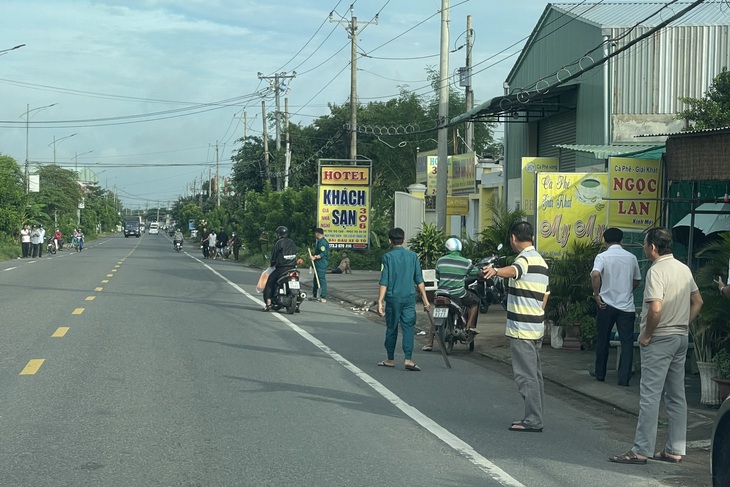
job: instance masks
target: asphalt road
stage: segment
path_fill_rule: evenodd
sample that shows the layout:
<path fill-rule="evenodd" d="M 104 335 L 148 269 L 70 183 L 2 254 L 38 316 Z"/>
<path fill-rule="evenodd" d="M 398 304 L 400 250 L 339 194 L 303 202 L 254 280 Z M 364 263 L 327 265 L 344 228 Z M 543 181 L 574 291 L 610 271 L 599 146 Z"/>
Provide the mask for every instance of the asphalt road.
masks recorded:
<path fill-rule="evenodd" d="M 451 357 L 453 368 L 447 370 L 438 354 L 416 356 L 423 372 L 375 366 L 384 357 L 382 320 L 330 303 L 304 303 L 300 314 L 262 313 L 260 297 L 254 290 L 258 272 L 230 262 L 200 260 L 197 248 L 175 253 L 167 236 L 145 234 L 140 238 L 111 237 L 90 243 L 82 253 L 60 252 L 55 256 L 0 263 L 0 486 L 331 486 L 616 486 L 703 485 L 704 477 L 688 463 L 679 466 L 653 462 L 646 466 L 611 465 L 606 458 L 629 448 L 636 419 L 584 401 L 548 384 L 546 429 L 542 434 L 507 432 L 507 426 L 522 415 L 522 405 L 509 371 L 500 364 L 486 365 L 459 351 Z"/>

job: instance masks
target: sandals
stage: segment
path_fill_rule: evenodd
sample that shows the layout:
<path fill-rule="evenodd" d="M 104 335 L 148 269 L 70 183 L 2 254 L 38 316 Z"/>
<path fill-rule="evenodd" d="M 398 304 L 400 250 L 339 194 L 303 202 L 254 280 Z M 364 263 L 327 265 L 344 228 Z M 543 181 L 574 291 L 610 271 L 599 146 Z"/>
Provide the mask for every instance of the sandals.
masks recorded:
<path fill-rule="evenodd" d="M 433 349 L 434 348 L 430 345 L 424 345 L 421 350 L 425 352 L 431 352 Z"/>
<path fill-rule="evenodd" d="M 639 458 L 634 451 L 630 450 L 628 452 L 618 455 L 609 458 L 609 461 L 616 463 L 627 464 L 638 464 L 643 465 L 647 464 L 647 458 Z"/>
<path fill-rule="evenodd" d="M 543 431 L 543 428 L 537 428 L 530 425 L 522 421 L 513 422 L 508 429 L 509 431 L 518 432 L 526 432 L 539 433 Z"/>
<path fill-rule="evenodd" d="M 272 310 L 273 309 L 273 305 L 267 305 L 261 310 L 264 312 L 268 312 Z"/>
<path fill-rule="evenodd" d="M 676 458 L 669 455 L 665 450 L 659 451 L 661 452 L 656 452 L 652 458 L 653 460 L 677 464 L 682 461 L 682 457 Z"/>

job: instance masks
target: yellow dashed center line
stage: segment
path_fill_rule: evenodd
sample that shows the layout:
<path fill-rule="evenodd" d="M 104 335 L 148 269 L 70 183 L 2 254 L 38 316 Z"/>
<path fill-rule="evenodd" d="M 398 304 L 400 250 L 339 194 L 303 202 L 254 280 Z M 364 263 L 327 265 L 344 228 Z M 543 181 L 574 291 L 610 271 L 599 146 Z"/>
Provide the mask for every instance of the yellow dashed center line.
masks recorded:
<path fill-rule="evenodd" d="M 103 287 L 96 287 L 95 290 L 95 292 L 99 292 L 103 291 Z"/>
<path fill-rule="evenodd" d="M 57 338 L 64 337 L 70 328 L 68 327 L 59 327 L 52 335 L 53 338 Z"/>
<path fill-rule="evenodd" d="M 115 268 L 120 268 L 120 265 L 115 265 Z"/>
<path fill-rule="evenodd" d="M 71 313 L 74 315 L 80 315 L 84 312 L 85 308 L 77 308 Z"/>
<path fill-rule="evenodd" d="M 112 273 L 117 272 L 117 269 L 112 269 L 111 271 Z"/>
<path fill-rule="evenodd" d="M 106 280 L 103 280 L 100 282 L 105 284 L 110 282 L 109 281 L 107 278 Z"/>
<path fill-rule="evenodd" d="M 43 363 L 44 363 L 45 359 L 31 359 L 23 369 L 19 375 L 33 375 L 37 373 Z"/>
<path fill-rule="evenodd" d="M 95 298 L 95 296 L 89 296 L 84 299 L 87 301 L 93 301 Z"/>
<path fill-rule="evenodd" d="M 106 277 L 113 277 L 113 274 L 107 274 Z"/>

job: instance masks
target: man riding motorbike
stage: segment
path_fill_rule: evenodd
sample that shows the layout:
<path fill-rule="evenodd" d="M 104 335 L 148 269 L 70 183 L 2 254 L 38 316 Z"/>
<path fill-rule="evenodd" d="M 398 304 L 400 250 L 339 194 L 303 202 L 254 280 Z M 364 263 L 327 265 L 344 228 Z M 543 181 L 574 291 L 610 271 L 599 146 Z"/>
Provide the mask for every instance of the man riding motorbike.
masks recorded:
<path fill-rule="evenodd" d="M 62 250 L 63 244 L 63 238 L 62 233 L 60 229 L 56 229 L 53 237 L 54 243 L 56 247 L 56 250 Z"/>
<path fill-rule="evenodd" d="M 175 247 L 179 241 L 181 248 L 183 243 L 184 238 L 182 232 L 178 229 L 176 227 L 175 232 L 173 239 L 173 248 L 177 248 Z"/>
<path fill-rule="evenodd" d="M 284 226 L 278 226 L 275 232 L 278 239 L 273 247 L 270 262 L 270 266 L 275 268 L 269 276 L 263 292 L 263 295 L 266 305 L 263 311 L 270 311 L 272 308 L 272 298 L 275 292 L 278 278 L 296 267 L 296 257 L 297 249 L 296 245 L 288 236 L 288 229 Z"/>
<path fill-rule="evenodd" d="M 465 279 L 470 276 L 477 276 L 481 270 L 472 264 L 470 260 L 461 255 L 462 244 L 459 239 L 452 237 L 445 242 L 445 247 L 448 252 L 437 261 L 436 268 L 436 277 L 438 281 L 438 289 L 449 294 L 450 298 L 454 299 L 462 304 L 467 310 L 466 320 L 467 330 L 475 334 L 478 333 L 476 327 L 479 299 L 477 295 L 465 287 Z M 421 350 L 425 351 L 432 351 L 435 329 L 430 329 L 427 338 L 427 342 Z"/>

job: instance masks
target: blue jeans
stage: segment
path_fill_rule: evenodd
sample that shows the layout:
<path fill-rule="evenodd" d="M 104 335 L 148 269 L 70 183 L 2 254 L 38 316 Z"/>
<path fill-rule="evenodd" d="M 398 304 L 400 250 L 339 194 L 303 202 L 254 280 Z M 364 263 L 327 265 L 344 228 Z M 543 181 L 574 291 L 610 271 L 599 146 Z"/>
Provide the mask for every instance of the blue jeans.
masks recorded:
<path fill-rule="evenodd" d="M 617 374 L 619 384 L 628 385 L 631 378 L 634 348 L 633 341 L 634 326 L 636 313 L 621 311 L 607 304 L 605 309 L 597 309 L 597 334 L 596 349 L 595 372 L 596 378 L 603 380 L 605 378 L 610 344 L 610 333 L 615 323 L 621 344 L 621 352 Z"/>
<path fill-rule="evenodd" d="M 414 346 L 414 327 L 416 319 L 415 304 L 415 300 L 401 301 L 386 301 L 385 316 L 386 323 L 385 346 L 388 360 L 393 360 L 398 336 L 398 324 L 400 324 L 402 331 L 402 344 L 405 360 L 411 360 Z"/>

